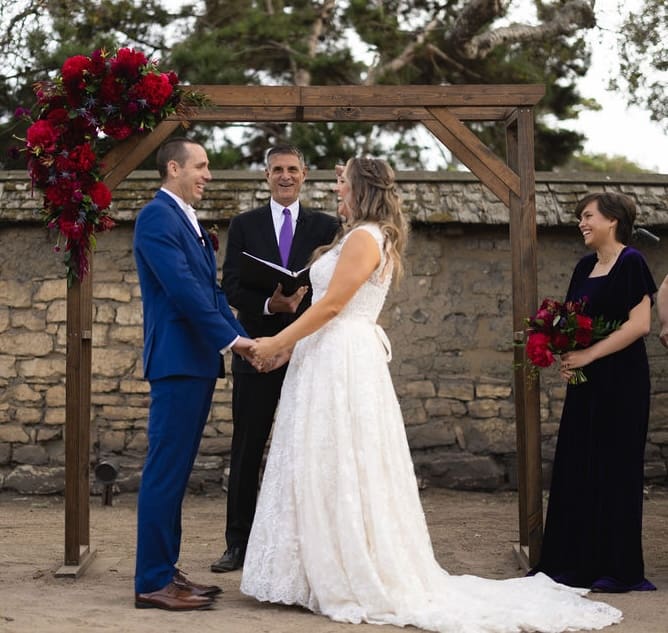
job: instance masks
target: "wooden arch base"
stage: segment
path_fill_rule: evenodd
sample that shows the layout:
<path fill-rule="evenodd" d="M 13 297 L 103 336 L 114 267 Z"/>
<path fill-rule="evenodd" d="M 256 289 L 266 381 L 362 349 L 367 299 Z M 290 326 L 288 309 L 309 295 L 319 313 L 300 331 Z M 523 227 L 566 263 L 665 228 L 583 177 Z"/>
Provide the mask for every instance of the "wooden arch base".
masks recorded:
<path fill-rule="evenodd" d="M 131 138 L 111 150 L 104 159 L 105 181 L 112 190 L 186 120 L 194 122 L 249 122 L 264 121 L 289 122 L 362 121 L 371 122 L 412 121 L 422 123 L 508 207 L 512 270 L 513 327 L 515 348 L 514 388 L 516 416 L 519 505 L 519 543 L 515 549 L 520 564 L 526 569 L 538 562 L 542 540 L 542 486 L 538 380 L 528 381 L 524 362 L 524 318 L 535 310 L 537 301 L 537 276 L 533 108 L 544 94 L 543 85 L 359 86 L 189 86 L 209 96 L 209 106 L 190 109 L 187 115 L 164 120 L 148 136 Z M 89 534 L 89 469 L 91 389 L 92 273 L 68 289 L 67 308 L 65 564 L 61 575 L 79 575 L 92 559 Z M 499 158 L 471 132 L 463 121 L 492 121 L 506 126 L 507 161 Z"/>

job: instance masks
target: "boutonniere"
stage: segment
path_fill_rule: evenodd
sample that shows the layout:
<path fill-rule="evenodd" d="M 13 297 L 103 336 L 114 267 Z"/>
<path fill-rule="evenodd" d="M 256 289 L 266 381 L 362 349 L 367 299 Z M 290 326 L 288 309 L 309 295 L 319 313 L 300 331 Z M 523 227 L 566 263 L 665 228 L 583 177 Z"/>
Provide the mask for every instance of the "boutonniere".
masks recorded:
<path fill-rule="evenodd" d="M 219 250 L 219 246 L 218 229 L 217 225 L 213 225 L 210 229 L 207 230 L 207 234 L 212 246 L 215 253 Z"/>

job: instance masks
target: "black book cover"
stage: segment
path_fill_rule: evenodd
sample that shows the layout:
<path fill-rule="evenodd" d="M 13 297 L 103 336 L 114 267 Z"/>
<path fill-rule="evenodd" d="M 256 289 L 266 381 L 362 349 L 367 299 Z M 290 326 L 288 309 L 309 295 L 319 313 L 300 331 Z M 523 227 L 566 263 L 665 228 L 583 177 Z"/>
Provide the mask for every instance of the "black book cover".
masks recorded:
<path fill-rule="evenodd" d="M 272 262 L 260 258 L 243 251 L 241 255 L 240 270 L 240 280 L 242 286 L 266 292 L 269 297 L 275 290 L 278 283 L 282 283 L 283 294 L 287 296 L 291 295 L 301 286 L 310 285 L 309 274 L 309 267 L 296 271 L 292 271 Z"/>

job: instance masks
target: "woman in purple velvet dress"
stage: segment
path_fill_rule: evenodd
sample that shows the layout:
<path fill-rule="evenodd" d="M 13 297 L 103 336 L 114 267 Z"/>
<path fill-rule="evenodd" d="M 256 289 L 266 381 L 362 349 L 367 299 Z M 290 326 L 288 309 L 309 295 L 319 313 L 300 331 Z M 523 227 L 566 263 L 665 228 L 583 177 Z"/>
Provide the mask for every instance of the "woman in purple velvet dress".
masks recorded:
<path fill-rule="evenodd" d="M 651 304 L 657 288 L 642 254 L 628 245 L 637 211 L 632 200 L 620 193 L 597 193 L 586 196 L 577 206 L 576 213 L 585 245 L 594 252 L 582 258 L 575 268 L 567 294 L 567 300 L 587 299 L 585 311 L 592 317 L 602 315 L 606 321 L 621 321 L 619 329 L 587 348 L 564 354 L 561 359 L 561 376 L 568 381 L 575 369 L 583 369 L 587 382 L 568 386 L 558 436 L 541 559 L 533 572 L 541 571 L 564 584 L 589 588 L 601 592 L 619 592 L 656 589 L 645 577 L 641 539 L 642 521 L 644 453 L 649 413 L 650 389 L 649 369 L 644 340 L 650 329 Z"/>

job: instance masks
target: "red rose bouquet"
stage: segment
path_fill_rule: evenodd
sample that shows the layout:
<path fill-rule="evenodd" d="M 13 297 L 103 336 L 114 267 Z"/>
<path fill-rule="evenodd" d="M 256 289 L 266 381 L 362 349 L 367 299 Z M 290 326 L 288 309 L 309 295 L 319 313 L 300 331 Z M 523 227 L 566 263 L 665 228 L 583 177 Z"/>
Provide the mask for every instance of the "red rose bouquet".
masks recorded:
<path fill-rule="evenodd" d="M 556 356 L 573 350 L 586 348 L 594 342 L 603 338 L 619 327 L 619 322 L 606 322 L 602 316 L 592 318 L 584 313 L 587 297 L 577 301 L 568 301 L 563 303 L 550 299 L 544 299 L 535 315 L 527 319 L 528 327 L 528 337 L 526 347 L 527 357 L 534 371 L 552 365 Z M 586 382 L 587 378 L 581 369 L 575 369 L 572 376 L 569 380 L 569 384 L 577 384 Z"/>
<path fill-rule="evenodd" d="M 104 143 L 122 140 L 134 134 L 150 131 L 164 118 L 184 108 L 183 100 L 186 96 L 189 103 L 203 103 L 203 96 L 179 88 L 177 74 L 160 72 L 155 61 L 149 59 L 142 53 L 129 48 L 121 48 L 113 56 L 102 50 L 95 51 L 90 56 L 78 55 L 69 58 L 63 63 L 59 76 L 53 80 L 40 82 L 35 87 L 37 101 L 35 117 L 22 107 L 16 115 L 27 117 L 32 123 L 26 134 L 25 145 L 28 155 L 28 168 L 33 184 L 44 193 L 44 215 L 48 227 L 58 232 L 57 252 L 63 239 L 68 285 L 76 278 L 81 279 L 88 271 L 88 255 L 95 245 L 95 233 L 111 229 L 115 224 L 108 214 L 112 194 L 103 180 L 98 159 L 99 147 Z"/>

